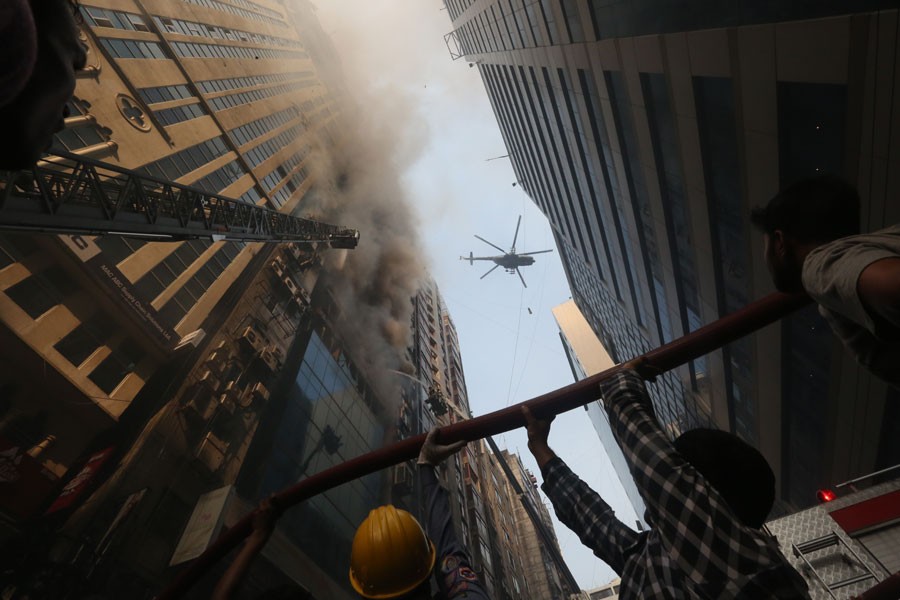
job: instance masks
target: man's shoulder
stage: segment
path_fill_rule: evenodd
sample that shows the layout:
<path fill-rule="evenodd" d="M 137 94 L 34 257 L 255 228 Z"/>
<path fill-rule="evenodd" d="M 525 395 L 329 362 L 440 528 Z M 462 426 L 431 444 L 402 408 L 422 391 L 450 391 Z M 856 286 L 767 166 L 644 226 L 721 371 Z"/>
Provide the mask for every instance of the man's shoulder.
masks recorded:
<path fill-rule="evenodd" d="M 814 249 L 807 255 L 803 267 L 805 273 L 809 269 L 814 269 L 823 267 L 837 260 L 865 249 L 880 250 L 900 254 L 900 223 L 873 232 L 844 237 L 822 244 Z"/>
<path fill-rule="evenodd" d="M 872 330 L 873 325 L 858 296 L 857 283 L 861 273 L 872 263 L 887 257 L 900 256 L 900 224 L 875 232 L 842 238 L 822 245 L 811 251 L 806 257 L 802 266 L 802 282 L 804 288 L 814 301 L 836 313 L 840 313 L 862 327 Z"/>

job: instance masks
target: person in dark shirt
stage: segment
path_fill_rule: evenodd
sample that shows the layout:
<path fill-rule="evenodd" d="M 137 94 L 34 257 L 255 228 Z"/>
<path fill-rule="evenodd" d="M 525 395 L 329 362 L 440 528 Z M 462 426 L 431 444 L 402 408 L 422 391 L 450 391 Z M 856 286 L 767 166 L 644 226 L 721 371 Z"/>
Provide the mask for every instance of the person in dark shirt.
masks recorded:
<path fill-rule="evenodd" d="M 375 508 L 358 528 L 353 544 L 351 555 L 350 581 L 356 591 L 365 599 L 423 600 L 432 598 L 432 575 L 439 591 L 436 598 L 447 599 L 488 600 L 488 596 L 471 566 L 470 559 L 457 538 L 453 525 L 447 493 L 441 486 L 434 468 L 462 448 L 466 442 L 460 442 L 450 445 L 440 445 L 435 440 L 438 429 L 433 429 L 427 436 L 417 461 L 425 502 L 426 528 L 422 528 L 413 516 L 390 505 Z"/>
<path fill-rule="evenodd" d="M 548 444 L 550 421 L 537 419 L 524 407 L 530 448 L 545 479 L 542 488 L 552 502 L 558 518 L 621 577 L 621 599 L 809 599 L 807 584 L 782 555 L 775 540 L 760 529 L 774 501 L 774 475 L 760 453 L 729 433 L 707 429 L 691 430 L 671 443 L 654 415 L 644 382 L 635 370 L 627 368 L 601 383 L 601 393 L 613 432 L 647 508 L 648 532 L 637 533 L 616 519 L 613 510 L 557 457 Z"/>

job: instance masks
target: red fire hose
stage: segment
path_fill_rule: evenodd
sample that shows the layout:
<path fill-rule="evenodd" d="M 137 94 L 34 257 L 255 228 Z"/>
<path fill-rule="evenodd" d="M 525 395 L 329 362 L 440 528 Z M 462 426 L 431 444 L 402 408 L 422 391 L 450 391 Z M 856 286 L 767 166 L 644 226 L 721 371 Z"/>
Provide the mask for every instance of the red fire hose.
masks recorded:
<path fill-rule="evenodd" d="M 809 303 L 807 296 L 776 293 L 765 297 L 739 310 L 644 355 L 645 362 L 654 372 L 664 372 L 711 352 L 780 319 Z M 520 407 L 526 404 L 536 416 L 546 418 L 587 404 L 598 399 L 598 384 L 621 368 L 617 366 L 586 379 L 522 403 L 469 420 L 442 428 L 438 436 L 442 444 L 462 440 L 472 441 L 525 426 Z M 305 479 L 275 495 L 273 501 L 279 508 L 284 509 L 345 483 L 416 457 L 426 437 L 422 434 L 390 445 L 340 464 Z M 187 567 L 159 596 L 157 600 L 172 600 L 182 596 L 211 566 L 234 548 L 251 533 L 252 519 L 249 513 L 223 534 L 202 554 Z"/>

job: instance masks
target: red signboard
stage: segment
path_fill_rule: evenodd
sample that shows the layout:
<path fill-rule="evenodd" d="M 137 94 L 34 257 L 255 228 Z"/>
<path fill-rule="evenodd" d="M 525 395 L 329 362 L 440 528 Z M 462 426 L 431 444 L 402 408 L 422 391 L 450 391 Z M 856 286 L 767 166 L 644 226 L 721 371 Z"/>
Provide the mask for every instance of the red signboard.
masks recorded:
<path fill-rule="evenodd" d="M 828 514 L 849 534 L 881 524 L 900 519 L 900 489 L 850 506 L 839 509 Z"/>
<path fill-rule="evenodd" d="M 80 496 L 112 454 L 114 447 L 109 447 L 96 453 L 91 456 L 78 474 L 65 486 L 60 494 L 45 514 L 50 514 L 69 506 Z"/>
<path fill-rule="evenodd" d="M 27 449 L 0 437 L 0 511 L 19 519 L 26 519 L 34 515 L 35 510 L 45 501 L 56 485 L 58 477 L 43 467 L 41 463 L 26 453 Z"/>

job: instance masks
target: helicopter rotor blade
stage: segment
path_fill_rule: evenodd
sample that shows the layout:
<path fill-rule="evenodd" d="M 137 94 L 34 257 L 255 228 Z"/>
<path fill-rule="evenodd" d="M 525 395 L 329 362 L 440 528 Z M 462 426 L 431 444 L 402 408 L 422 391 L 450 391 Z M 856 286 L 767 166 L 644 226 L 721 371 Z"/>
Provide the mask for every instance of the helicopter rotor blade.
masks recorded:
<path fill-rule="evenodd" d="M 482 279 L 483 279 L 486 277 L 501 265 L 497 264 L 488 271 L 483 275 L 479 278 Z"/>
<path fill-rule="evenodd" d="M 536 251 L 530 252 L 520 253 L 517 255 L 522 256 L 531 255 L 545 253 L 554 252 L 552 251 L 554 250 L 550 249 L 548 250 Z"/>
<path fill-rule="evenodd" d="M 506 254 L 507 252 L 498 246 L 481 237 L 477 235 L 473 236 L 503 253 Z"/>
<path fill-rule="evenodd" d="M 519 269 L 517 268 L 515 269 L 524 287 L 527 288 L 527 285 Z"/>
<path fill-rule="evenodd" d="M 515 232 L 511 250 L 510 253 L 515 254 L 515 249 L 516 243 L 521 221 L 522 216 L 520 215 L 519 215 Z"/>

